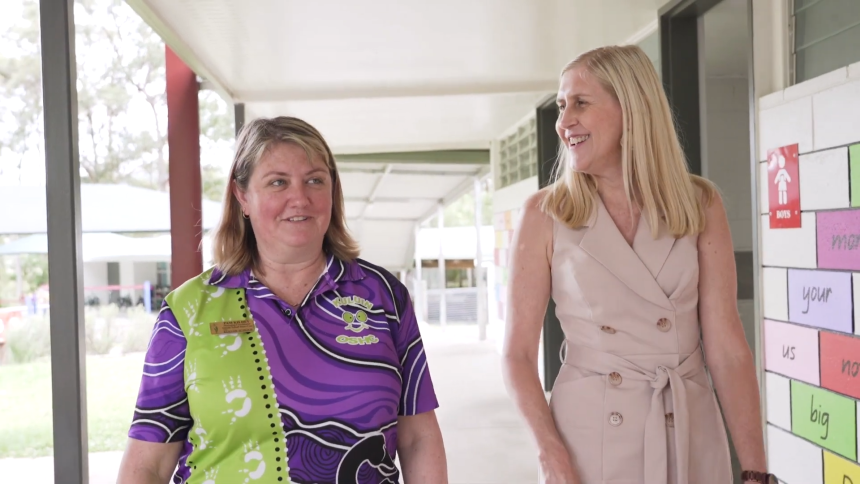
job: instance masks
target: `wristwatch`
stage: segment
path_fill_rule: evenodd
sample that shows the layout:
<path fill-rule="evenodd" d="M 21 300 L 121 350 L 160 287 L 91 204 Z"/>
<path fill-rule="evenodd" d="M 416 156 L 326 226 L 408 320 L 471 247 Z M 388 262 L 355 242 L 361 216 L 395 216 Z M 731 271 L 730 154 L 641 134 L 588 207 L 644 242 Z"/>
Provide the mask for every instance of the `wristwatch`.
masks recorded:
<path fill-rule="evenodd" d="M 779 484 L 777 479 L 775 475 L 768 473 L 761 472 L 755 471 L 743 471 L 741 474 L 741 480 L 745 482 L 748 481 L 756 482 L 762 484 Z"/>

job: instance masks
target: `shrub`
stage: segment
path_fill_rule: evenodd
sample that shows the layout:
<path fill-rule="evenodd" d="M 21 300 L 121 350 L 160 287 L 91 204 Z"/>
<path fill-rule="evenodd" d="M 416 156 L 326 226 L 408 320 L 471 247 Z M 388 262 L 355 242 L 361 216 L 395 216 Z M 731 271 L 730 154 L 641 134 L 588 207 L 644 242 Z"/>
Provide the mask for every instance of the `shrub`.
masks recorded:
<path fill-rule="evenodd" d="M 140 306 L 136 306 L 127 312 L 127 322 L 122 341 L 122 350 L 123 354 L 139 352 L 143 352 L 147 350 L 153 328 L 157 315 L 156 313 L 146 313 Z"/>
<path fill-rule="evenodd" d="M 10 363 L 27 363 L 43 357 L 50 356 L 50 321 L 49 316 L 47 312 L 43 315 L 26 316 L 21 319 L 11 321 L 7 327 L 6 336 L 6 360 Z"/>
<path fill-rule="evenodd" d="M 111 304 L 106 306 L 90 307 L 85 308 L 85 329 L 86 349 L 88 354 L 97 354 L 101 355 L 109 353 L 119 343 L 119 332 L 116 326 L 116 316 L 120 313 L 116 305 Z"/>
<path fill-rule="evenodd" d="M 85 308 L 85 341 L 87 354 L 104 355 L 116 350 L 124 354 L 142 352 L 146 351 L 157 315 L 153 313 L 147 313 L 139 306 L 133 307 L 122 313 L 115 304 Z M 27 316 L 9 325 L 6 336 L 5 363 L 24 363 L 50 356 L 50 319 L 47 313 L 43 315 Z"/>

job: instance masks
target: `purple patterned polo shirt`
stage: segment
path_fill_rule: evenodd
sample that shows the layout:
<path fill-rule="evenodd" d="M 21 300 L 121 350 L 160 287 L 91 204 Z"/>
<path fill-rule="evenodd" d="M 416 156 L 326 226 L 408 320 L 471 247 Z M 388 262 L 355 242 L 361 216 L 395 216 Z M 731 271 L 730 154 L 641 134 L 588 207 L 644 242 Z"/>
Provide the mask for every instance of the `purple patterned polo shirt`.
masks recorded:
<path fill-rule="evenodd" d="M 388 271 L 359 259 L 349 263 L 329 256 L 326 270 L 300 307 L 289 306 L 254 277 L 249 270 L 235 276 L 226 276 L 215 269 L 208 284 L 228 289 L 244 288 L 248 296 L 248 305 L 268 353 L 277 401 L 287 438 L 290 480 L 295 483 L 335 483 L 338 467 L 350 463 L 356 467 L 356 484 L 399 483 L 399 474 L 394 465 L 397 443 L 397 417 L 415 415 L 438 408 L 423 345 L 407 288 Z M 185 483 L 191 470 L 184 463 L 193 449 L 187 438 L 192 422 L 186 391 L 194 378 L 185 379 L 186 338 L 166 302 L 159 314 L 145 359 L 142 381 L 129 436 L 138 440 L 163 443 L 185 442 L 173 483 Z M 373 452 L 383 446 L 388 453 Z"/>

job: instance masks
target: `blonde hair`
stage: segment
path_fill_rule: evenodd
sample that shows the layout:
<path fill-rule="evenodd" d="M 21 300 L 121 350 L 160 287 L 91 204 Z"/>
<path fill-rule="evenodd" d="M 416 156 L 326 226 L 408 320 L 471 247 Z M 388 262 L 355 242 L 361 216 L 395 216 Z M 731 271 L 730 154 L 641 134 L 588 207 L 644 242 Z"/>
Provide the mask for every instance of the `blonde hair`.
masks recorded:
<path fill-rule="evenodd" d="M 292 117 L 257 118 L 243 126 L 237 138 L 237 145 L 230 173 L 230 180 L 225 190 L 222 217 L 213 237 L 213 259 L 216 266 L 226 274 L 235 275 L 250 267 L 257 272 L 261 271 L 257 243 L 250 220 L 244 218 L 242 208 L 232 189 L 234 185 L 241 190 L 247 190 L 250 178 L 265 151 L 278 142 L 293 144 L 304 149 L 309 161 L 318 158 L 325 162 L 332 180 L 332 210 L 330 224 L 324 238 L 323 251 L 344 261 L 351 261 L 359 256 L 359 247 L 348 231 L 346 222 L 343 192 L 334 156 L 323 137 L 314 127 L 302 120 Z"/>
<path fill-rule="evenodd" d="M 700 234 L 705 228 L 704 206 L 711 203 L 717 189 L 711 182 L 689 173 L 685 157 L 676 132 L 673 117 L 661 83 L 651 62 L 642 49 L 636 46 L 606 46 L 583 53 L 564 67 L 560 75 L 580 66 L 595 77 L 620 103 L 622 114 L 622 169 L 625 193 L 629 202 L 642 210 L 656 239 L 658 235 L 660 218 L 664 219 L 670 234 L 675 237 Z M 564 143 L 560 145 L 553 181 L 542 200 L 540 209 L 570 228 L 579 228 L 586 224 L 594 211 L 597 183 L 592 175 L 573 171 L 569 158 L 569 151 Z M 701 198 L 694 187 L 701 191 Z"/>

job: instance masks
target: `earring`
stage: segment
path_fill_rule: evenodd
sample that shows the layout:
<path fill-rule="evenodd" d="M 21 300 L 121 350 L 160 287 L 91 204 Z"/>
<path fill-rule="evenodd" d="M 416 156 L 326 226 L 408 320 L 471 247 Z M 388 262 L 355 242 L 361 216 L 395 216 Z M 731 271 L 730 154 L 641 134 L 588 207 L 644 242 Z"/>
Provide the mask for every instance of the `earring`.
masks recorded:
<path fill-rule="evenodd" d="M 242 217 L 247 220 L 250 218 L 246 213 L 242 212 Z"/>

